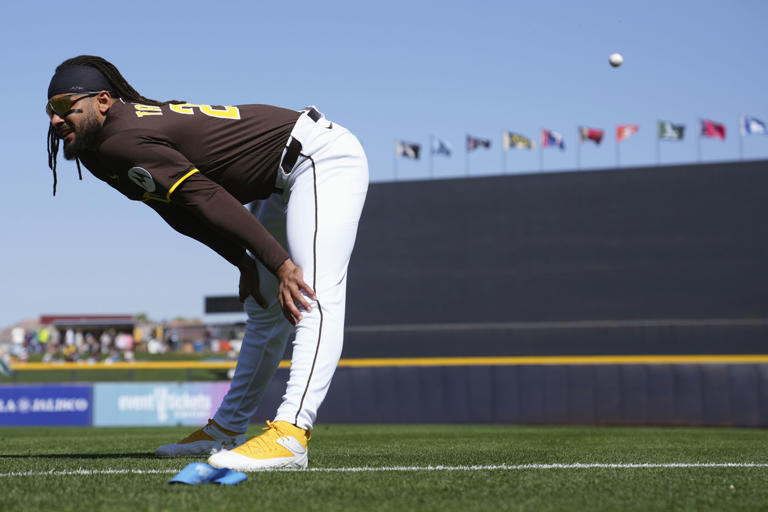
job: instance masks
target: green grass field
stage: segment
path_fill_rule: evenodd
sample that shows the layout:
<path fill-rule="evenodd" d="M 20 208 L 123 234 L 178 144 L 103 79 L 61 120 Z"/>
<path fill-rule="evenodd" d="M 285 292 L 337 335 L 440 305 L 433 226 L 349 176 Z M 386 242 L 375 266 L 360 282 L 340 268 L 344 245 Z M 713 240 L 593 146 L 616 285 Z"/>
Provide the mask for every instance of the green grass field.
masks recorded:
<path fill-rule="evenodd" d="M 250 474 L 248 480 L 234 487 L 167 485 L 173 473 L 198 458 L 157 459 L 151 455 L 156 446 L 176 440 L 192 429 L 184 428 L 0 428 L 0 488 L 2 492 L 0 510 L 166 510 L 170 511 L 261 510 L 441 510 L 623 511 L 674 510 L 703 511 L 768 510 L 768 431 L 742 429 L 521 427 L 487 426 L 417 426 L 319 425 L 310 444 L 310 470 Z M 680 464 L 668 467 L 630 467 L 631 464 Z M 692 466 L 692 464 L 735 463 L 734 467 Z M 248 434 L 261 431 L 255 425 Z"/>

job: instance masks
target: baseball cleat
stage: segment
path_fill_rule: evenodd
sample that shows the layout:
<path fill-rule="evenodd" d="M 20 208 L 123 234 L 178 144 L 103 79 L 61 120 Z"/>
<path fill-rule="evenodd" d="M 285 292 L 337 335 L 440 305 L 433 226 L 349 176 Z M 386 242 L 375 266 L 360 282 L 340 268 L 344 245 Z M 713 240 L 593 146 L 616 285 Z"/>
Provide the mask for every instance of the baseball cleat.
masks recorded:
<path fill-rule="evenodd" d="M 207 425 L 191 434 L 177 443 L 160 446 L 155 453 L 158 456 L 210 455 L 226 449 L 234 448 L 245 443 L 245 433 L 237 434 L 226 430 L 222 428 L 214 421 L 210 419 Z"/>
<path fill-rule="evenodd" d="M 286 469 L 302 469 L 308 467 L 307 443 L 311 436 L 307 431 L 285 421 L 279 421 L 271 422 L 267 421 L 265 432 L 232 450 L 224 450 L 210 456 L 207 463 L 216 468 L 228 468 L 238 471 L 246 472 L 261 471 L 281 468 Z"/>

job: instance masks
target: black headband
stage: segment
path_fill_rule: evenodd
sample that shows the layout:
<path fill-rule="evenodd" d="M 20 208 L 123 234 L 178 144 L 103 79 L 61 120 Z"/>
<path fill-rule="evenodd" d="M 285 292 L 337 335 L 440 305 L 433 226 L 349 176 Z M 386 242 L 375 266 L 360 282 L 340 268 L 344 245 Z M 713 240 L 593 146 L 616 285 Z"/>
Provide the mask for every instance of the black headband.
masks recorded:
<path fill-rule="evenodd" d="M 49 99 L 55 95 L 67 93 L 77 93 L 89 91 L 100 91 L 104 90 L 109 91 L 114 98 L 115 94 L 114 88 L 105 76 L 97 69 L 90 66 L 72 65 L 61 68 L 57 71 L 52 78 L 49 85 L 47 98 Z"/>

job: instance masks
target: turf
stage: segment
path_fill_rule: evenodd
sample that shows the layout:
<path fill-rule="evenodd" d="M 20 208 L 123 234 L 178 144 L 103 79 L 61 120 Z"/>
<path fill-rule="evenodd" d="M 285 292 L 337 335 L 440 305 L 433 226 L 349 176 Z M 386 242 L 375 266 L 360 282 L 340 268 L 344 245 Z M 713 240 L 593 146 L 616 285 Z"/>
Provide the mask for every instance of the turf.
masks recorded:
<path fill-rule="evenodd" d="M 174 510 L 196 511 L 273 509 L 278 510 L 441 510 L 533 510 L 537 511 L 652 510 L 768 510 L 768 467 L 602 468 L 420 469 L 358 472 L 304 471 L 249 474 L 248 480 L 234 487 L 167 485 L 172 472 L 199 458 L 158 459 L 150 455 L 156 446 L 181 438 L 189 428 L 0 428 L 0 488 L 3 492 L 0 510 Z M 768 463 L 768 431 L 741 429 L 524 427 L 486 426 L 421 426 L 321 425 L 315 431 L 310 446 L 310 468 L 371 468 L 446 466 L 600 463 Z M 146 473 L 14 475 L 8 473 L 80 470 L 140 470 Z M 260 432 L 255 426 L 248 434 Z"/>

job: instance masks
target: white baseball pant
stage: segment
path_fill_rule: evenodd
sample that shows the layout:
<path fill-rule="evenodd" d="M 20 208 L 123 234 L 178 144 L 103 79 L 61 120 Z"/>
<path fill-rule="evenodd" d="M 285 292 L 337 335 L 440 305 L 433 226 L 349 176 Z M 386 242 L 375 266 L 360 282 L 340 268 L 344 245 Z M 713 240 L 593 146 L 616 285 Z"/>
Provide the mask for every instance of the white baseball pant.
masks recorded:
<path fill-rule="evenodd" d="M 257 214 L 259 220 L 288 251 L 292 260 L 303 270 L 304 281 L 315 291 L 316 300 L 307 299 L 313 310 L 302 312 L 302 318 L 295 328 L 285 319 L 277 299 L 277 279 L 260 264 L 261 292 L 270 305 L 264 310 L 250 297 L 246 300 L 245 309 L 248 316 L 245 334 L 232 384 L 214 418 L 219 425 L 234 432 L 244 432 L 260 401 L 266 386 L 276 370 L 288 339 L 293 335 L 293 353 L 289 378 L 284 396 L 275 418 L 308 430 L 313 427 L 319 407 L 325 397 L 340 357 L 343 344 L 347 270 L 369 182 L 367 160 L 358 139 L 346 129 L 323 118 L 315 121 L 304 113 L 296 123 L 291 136 L 302 144 L 301 156 L 289 174 L 278 169 L 277 186 L 283 194 L 274 194 L 263 202 Z"/>

